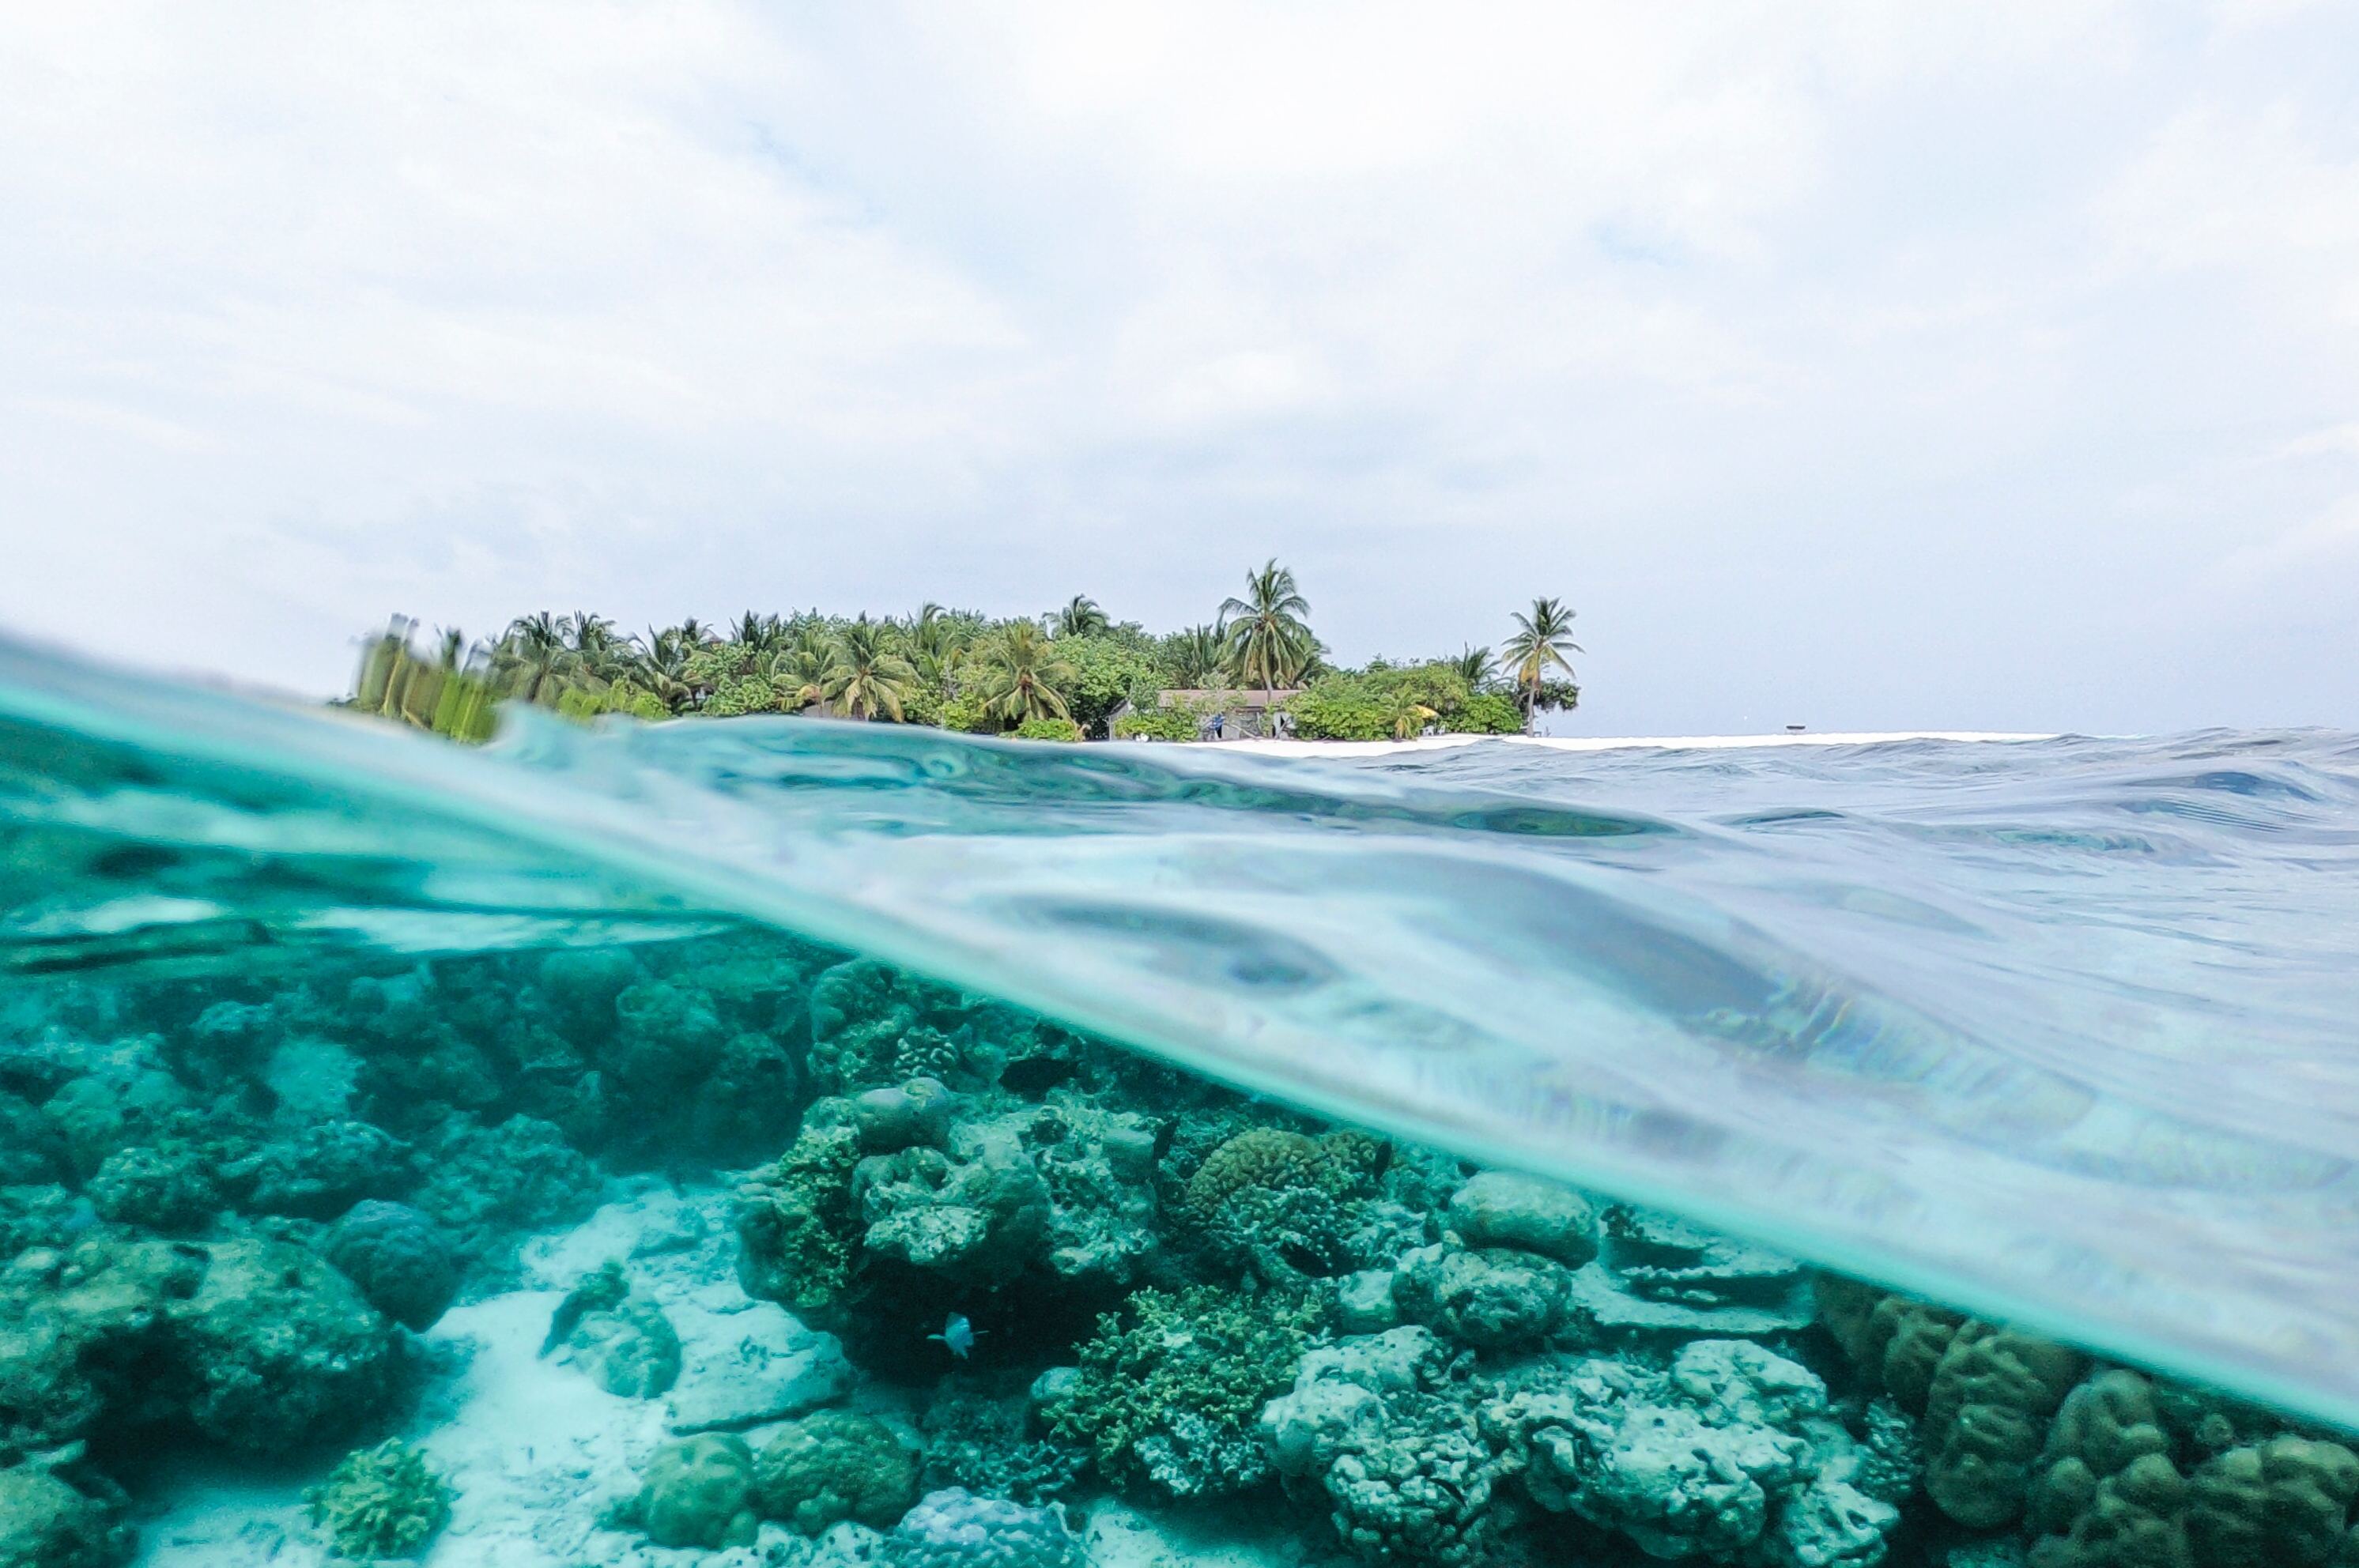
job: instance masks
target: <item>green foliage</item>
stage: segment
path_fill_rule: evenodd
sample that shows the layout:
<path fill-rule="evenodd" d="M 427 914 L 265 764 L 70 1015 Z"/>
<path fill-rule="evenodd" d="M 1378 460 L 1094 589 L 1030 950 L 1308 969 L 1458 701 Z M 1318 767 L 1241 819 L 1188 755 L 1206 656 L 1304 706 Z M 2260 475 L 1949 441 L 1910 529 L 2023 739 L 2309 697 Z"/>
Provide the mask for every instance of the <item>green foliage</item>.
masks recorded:
<path fill-rule="evenodd" d="M 1124 716 L 1113 728 L 1113 739 L 1129 741 L 1191 741 L 1199 738 L 1202 720 L 1191 707 L 1176 705 L 1139 709 Z"/>
<path fill-rule="evenodd" d="M 1177 687 L 1197 690 L 1213 685 L 1226 670 L 1226 643 L 1223 632 L 1216 626 L 1201 624 L 1169 634 L 1158 640 L 1158 656 Z"/>
<path fill-rule="evenodd" d="M 984 697 L 974 693 L 961 692 L 941 701 L 938 722 L 944 729 L 962 733 L 982 733 L 995 732 L 997 726 Z"/>
<path fill-rule="evenodd" d="M 1255 1446 L 1254 1425 L 1266 1401 L 1288 1389 L 1308 1338 L 1323 1322 L 1323 1310 L 1313 1302 L 1252 1297 L 1207 1285 L 1169 1292 L 1148 1287 L 1132 1294 L 1120 1313 L 1101 1316 L 1095 1335 L 1080 1348 L 1079 1378 L 1046 1413 L 1056 1435 L 1091 1446 L 1102 1472 L 1118 1487 L 1179 1495 L 1211 1495 L 1241 1489 L 1260 1476 L 1248 1455 Z"/>
<path fill-rule="evenodd" d="M 495 727 L 493 706 L 498 693 L 487 658 L 480 651 L 465 652 L 460 633 L 445 632 L 432 654 L 423 654 L 410 643 L 411 622 L 397 617 L 364 650 L 349 707 L 457 740 L 476 742 L 489 738 Z"/>
<path fill-rule="evenodd" d="M 1466 662 L 1451 660 L 1404 665 L 1375 662 L 1365 671 L 1322 676 L 1286 705 L 1298 735 L 1305 739 L 1363 741 L 1407 739 L 1428 730 L 1485 734 L 1518 732 L 1523 727 L 1523 713 L 1513 700 L 1498 693 L 1473 690 L 1465 674 Z"/>
<path fill-rule="evenodd" d="M 1166 689 L 1311 687 L 1288 709 L 1294 732 L 1307 739 L 1385 740 L 1438 730 L 1498 734 L 1527 727 L 1533 712 L 1578 704 L 1567 654 L 1572 613 L 1555 600 L 1537 600 L 1495 662 L 1489 647 L 1466 646 L 1457 657 L 1397 667 L 1380 660 L 1359 671 L 1332 667 L 1306 622 L 1310 610 L 1290 572 L 1273 559 L 1249 576 L 1244 595 L 1223 601 L 1220 621 L 1156 636 L 1134 622 L 1114 622 L 1085 595 L 1040 618 L 1000 621 L 929 603 L 907 618 L 830 617 L 812 610 L 781 616 L 749 610 L 719 630 L 692 620 L 628 636 L 592 611 L 531 613 L 515 620 L 495 642 L 471 645 L 451 631 L 425 651 L 411 644 L 412 623 L 400 618 L 365 647 L 348 706 L 464 741 L 489 737 L 496 701 L 524 701 L 582 721 L 616 712 L 649 721 L 687 712 L 717 717 L 802 712 L 822 704 L 844 717 L 914 722 L 969 733 L 1007 733 L 1032 720 L 1071 719 L 1084 739 L 1194 740 L 1207 713 L 1158 708 Z M 1132 708 L 1114 735 L 1114 710 Z"/>
<path fill-rule="evenodd" d="M 1053 633 L 1060 638 L 1091 635 L 1106 632 L 1112 624 L 1104 611 L 1092 599 L 1084 595 L 1076 595 L 1066 605 L 1048 618 Z"/>
<path fill-rule="evenodd" d="M 1519 732 L 1523 727 L 1522 718 L 1513 698 L 1498 692 L 1476 692 L 1455 712 L 1445 717 L 1445 729 L 1453 732 L 1478 734 L 1510 734 Z"/>
<path fill-rule="evenodd" d="M 821 677 L 823 696 L 838 713 L 851 719 L 872 719 L 882 717 L 901 720 L 905 697 L 919 682 L 910 662 L 893 650 L 886 627 L 862 615 L 842 628 L 834 643 L 832 655 Z"/>
<path fill-rule="evenodd" d="M 342 1557 L 361 1562 L 417 1557 L 449 1518 L 451 1490 L 416 1448 L 396 1438 L 374 1447 L 353 1452 L 337 1465 L 324 1485 L 305 1493 L 312 1521 L 325 1530 L 334 1551 Z"/>
<path fill-rule="evenodd" d="M 1036 718 L 1025 720 L 1009 732 L 1014 739 L 1046 741 L 1078 742 L 1083 739 L 1082 728 L 1071 719 Z"/>
<path fill-rule="evenodd" d="M 1088 737 L 1104 737 L 1113 710 L 1126 700 L 1151 702 L 1170 678 L 1151 640 L 1139 633 L 1118 629 L 1090 635 L 1060 636 L 1051 643 L 1055 656 L 1070 669 L 1070 676 L 1057 687 L 1066 702 L 1067 714 Z"/>

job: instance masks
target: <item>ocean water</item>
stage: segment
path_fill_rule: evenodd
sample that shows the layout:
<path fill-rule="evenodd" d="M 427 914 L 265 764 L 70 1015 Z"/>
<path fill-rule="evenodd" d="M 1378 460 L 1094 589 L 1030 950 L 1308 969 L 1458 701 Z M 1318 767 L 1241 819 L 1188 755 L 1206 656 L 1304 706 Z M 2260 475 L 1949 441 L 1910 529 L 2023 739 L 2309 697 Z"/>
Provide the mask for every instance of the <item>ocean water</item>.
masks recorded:
<path fill-rule="evenodd" d="M 2326 732 L 1578 752 L 1510 742 L 1308 762 L 1191 748 L 1007 746 L 896 727 L 745 720 L 592 730 L 527 719 L 481 752 L 349 719 L 0 649 L 0 1563 L 322 1562 L 333 1542 L 453 1563 L 1261 1562 L 2274 1564 L 2357 1561 L 2358 1307 L 2359 737 Z"/>

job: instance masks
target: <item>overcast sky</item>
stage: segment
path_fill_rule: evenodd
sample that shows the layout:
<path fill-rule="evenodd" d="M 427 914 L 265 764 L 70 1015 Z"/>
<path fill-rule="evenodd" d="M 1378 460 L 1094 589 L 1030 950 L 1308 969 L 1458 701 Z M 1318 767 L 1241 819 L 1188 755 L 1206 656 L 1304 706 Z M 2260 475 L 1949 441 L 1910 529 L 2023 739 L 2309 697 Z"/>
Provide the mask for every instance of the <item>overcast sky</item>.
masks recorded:
<path fill-rule="evenodd" d="M 2219 723 L 2359 723 L 2359 16 L 2347 0 L 1687 5 L 653 5 L 10 4 L 0 19 L 0 627 L 104 653 L 326 692 L 347 681 L 357 634 L 396 611 L 482 633 L 527 609 L 596 608 L 627 625 L 773 608 L 1037 611 L 1080 591 L 1158 629 L 1203 620 L 1266 556 L 1295 568 L 1323 639 L 1345 660 L 1495 643 L 1538 592 L 1578 608 L 1583 733 L 1932 726 L 2131 731 Z"/>

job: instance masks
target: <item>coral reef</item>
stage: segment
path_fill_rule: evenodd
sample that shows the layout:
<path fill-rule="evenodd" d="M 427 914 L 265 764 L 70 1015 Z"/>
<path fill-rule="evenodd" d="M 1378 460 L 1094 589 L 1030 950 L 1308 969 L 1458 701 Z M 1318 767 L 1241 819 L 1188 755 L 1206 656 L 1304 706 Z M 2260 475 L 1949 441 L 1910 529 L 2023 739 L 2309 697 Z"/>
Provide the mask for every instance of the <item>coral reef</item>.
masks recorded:
<path fill-rule="evenodd" d="M 1269 1460 L 1256 1435 L 1256 1423 L 1266 1400 L 1288 1385 L 1310 1334 L 1322 1324 L 1323 1311 L 1316 1304 L 1253 1298 L 1199 1285 L 1173 1293 L 1146 1288 L 1130 1297 L 1123 1313 L 1102 1318 L 1096 1335 L 1080 1348 L 1078 1376 L 1067 1384 L 1048 1414 L 1052 1430 L 1060 1436 L 1090 1445 L 1101 1472 L 1114 1485 L 1171 1498 L 1198 1498 L 1242 1492 L 1270 1475 Z"/>
<path fill-rule="evenodd" d="M 418 1557 L 450 1518 L 451 1488 L 416 1448 L 397 1439 L 389 1439 L 376 1446 L 352 1453 L 336 1466 L 324 1484 L 305 1494 L 312 1521 L 322 1529 L 334 1551 L 342 1557 L 363 1562 Z"/>
<path fill-rule="evenodd" d="M 422 1212 L 405 1204 L 368 1199 L 353 1206 L 327 1233 L 321 1249 L 330 1262 L 352 1280 L 370 1303 L 396 1322 L 414 1330 L 425 1330 L 440 1318 L 455 1297 L 461 1283 L 461 1263 L 451 1239 Z"/>
<path fill-rule="evenodd" d="M 886 1425 L 871 1417 L 842 1411 L 822 1411 L 787 1424 L 762 1447 L 756 1459 L 755 1496 L 763 1515 L 785 1521 L 800 1533 L 815 1536 L 838 1522 L 849 1519 L 878 1530 L 892 1528 L 919 1498 L 919 1459 Z"/>
<path fill-rule="evenodd" d="M 24 1464 L 0 1470 L 0 1568 L 114 1568 L 129 1560 L 135 1544 L 133 1533 L 120 1522 L 119 1511 L 107 1501 L 77 1490 L 46 1464 Z"/>
<path fill-rule="evenodd" d="M 1010 1500 L 976 1496 L 958 1487 L 929 1493 L 901 1520 L 888 1539 L 886 1560 L 894 1568 L 1078 1568 L 1083 1557 L 1060 1513 L 1051 1509 L 1029 1507 Z"/>
<path fill-rule="evenodd" d="M 642 1490 L 625 1509 L 624 1519 L 638 1526 L 659 1546 L 712 1548 L 753 1544 L 759 1524 L 752 1505 L 754 1460 L 745 1440 L 732 1434 L 705 1433 L 677 1440 L 661 1446 L 649 1460 Z"/>
<path fill-rule="evenodd" d="M 114 1564 L 131 1549 L 125 1493 L 183 1450 L 299 1465 L 360 1444 L 312 1492 L 320 1524 L 347 1557 L 420 1552 L 451 1503 L 414 1450 L 380 1440 L 455 1395 L 486 1322 L 520 1336 L 507 1394 L 614 1420 L 597 1483 L 564 1485 L 644 1537 L 618 1552 L 758 1550 L 784 1563 L 1063 1566 L 1084 1550 L 1062 1509 L 1245 1529 L 1263 1561 L 1458 1565 L 1684 1561 L 1736 1568 L 2337 1568 L 2358 1563 L 2359 1450 L 2243 1401 L 2092 1360 L 2069 1346 L 1850 1280 L 1666 1214 L 1314 1119 L 1189 1076 L 993 1000 L 787 938 L 712 930 L 684 939 L 428 959 L 313 957 L 293 969 L 120 986 L 79 976 L 0 1004 L 0 1563 Z M 665 1193 L 679 1224 L 617 1234 L 613 1216 Z M 466 1487 L 451 1539 L 474 1538 Z"/>

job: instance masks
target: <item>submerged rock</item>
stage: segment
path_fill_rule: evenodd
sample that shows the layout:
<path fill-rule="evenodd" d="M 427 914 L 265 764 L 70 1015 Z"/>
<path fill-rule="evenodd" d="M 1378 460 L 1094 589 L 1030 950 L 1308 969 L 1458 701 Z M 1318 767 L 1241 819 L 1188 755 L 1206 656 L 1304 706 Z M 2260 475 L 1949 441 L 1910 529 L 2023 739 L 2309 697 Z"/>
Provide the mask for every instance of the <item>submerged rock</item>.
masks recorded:
<path fill-rule="evenodd" d="M 456 1297 L 462 1274 L 453 1242 L 425 1213 L 404 1204 L 371 1200 L 355 1205 L 331 1228 L 321 1246 L 326 1258 L 355 1284 L 373 1305 L 404 1326 L 422 1332 L 439 1319 Z"/>
<path fill-rule="evenodd" d="M 668 1406 L 668 1427 L 678 1433 L 744 1429 L 799 1415 L 842 1398 L 854 1382 L 854 1372 L 835 1336 L 805 1327 L 774 1303 L 761 1303 L 730 1313 L 679 1311 L 673 1319 L 681 1339 L 684 1374 L 671 1391 Z"/>
<path fill-rule="evenodd" d="M 1483 1172 L 1471 1179 L 1450 1198 L 1449 1223 L 1471 1247 L 1515 1249 L 1538 1253 L 1576 1269 L 1597 1256 L 1600 1222 L 1595 1206 L 1584 1195 L 1562 1184 L 1511 1172 Z"/>
<path fill-rule="evenodd" d="M 45 1466 L 28 1464 L 0 1470 L 0 1568 L 116 1568 L 130 1559 L 136 1538 L 114 1508 L 76 1489 Z"/>

